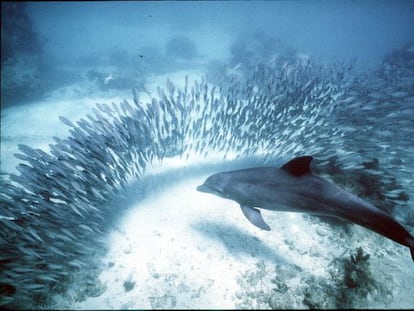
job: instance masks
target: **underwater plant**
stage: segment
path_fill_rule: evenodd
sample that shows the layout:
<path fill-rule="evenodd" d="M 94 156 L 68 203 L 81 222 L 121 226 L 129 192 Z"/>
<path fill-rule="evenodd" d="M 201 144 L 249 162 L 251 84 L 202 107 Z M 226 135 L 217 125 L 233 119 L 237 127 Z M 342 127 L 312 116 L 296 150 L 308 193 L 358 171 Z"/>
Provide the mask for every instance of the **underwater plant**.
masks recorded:
<path fill-rule="evenodd" d="M 344 280 L 346 285 L 350 288 L 355 288 L 360 287 L 363 285 L 368 285 L 372 282 L 369 281 L 371 277 L 370 273 L 368 269 L 369 265 L 369 261 L 370 255 L 368 254 L 364 254 L 363 250 L 360 246 L 355 254 L 351 254 L 349 259 L 344 261 Z"/>
<path fill-rule="evenodd" d="M 135 281 L 134 283 L 130 277 L 125 281 L 124 281 L 123 285 L 125 292 L 128 292 L 132 290 L 135 286 Z"/>
<path fill-rule="evenodd" d="M 381 277 L 373 275 L 369 267 L 370 254 L 364 252 L 363 247 L 358 247 L 355 252 L 344 258 L 333 260 L 330 265 L 330 277 L 326 278 L 310 276 L 305 282 L 308 286 L 304 288 L 303 304 L 311 309 L 340 308 L 364 308 L 368 307 L 371 299 L 377 297 L 383 297 L 390 296 L 390 289 L 381 283 Z"/>
<path fill-rule="evenodd" d="M 358 247 L 355 253 L 352 254 L 347 258 L 340 260 L 339 265 L 339 273 L 335 276 L 333 276 L 337 283 L 336 302 L 338 308 L 349 308 L 356 307 L 354 304 L 355 301 L 363 302 L 367 297 L 370 292 L 377 288 L 376 281 L 369 268 L 369 262 L 370 254 L 365 253 L 362 247 Z"/>

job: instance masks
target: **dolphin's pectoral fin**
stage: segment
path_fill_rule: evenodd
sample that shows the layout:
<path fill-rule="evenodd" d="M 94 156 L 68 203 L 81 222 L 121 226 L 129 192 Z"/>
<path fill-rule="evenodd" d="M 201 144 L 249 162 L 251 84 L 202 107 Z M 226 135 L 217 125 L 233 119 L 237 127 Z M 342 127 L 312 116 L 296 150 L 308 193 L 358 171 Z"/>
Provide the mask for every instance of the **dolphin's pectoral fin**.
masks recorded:
<path fill-rule="evenodd" d="M 240 205 L 241 208 L 243 213 L 248 220 L 254 225 L 263 230 L 270 231 L 271 229 L 266 223 L 263 219 L 259 210 L 249 206 Z"/>

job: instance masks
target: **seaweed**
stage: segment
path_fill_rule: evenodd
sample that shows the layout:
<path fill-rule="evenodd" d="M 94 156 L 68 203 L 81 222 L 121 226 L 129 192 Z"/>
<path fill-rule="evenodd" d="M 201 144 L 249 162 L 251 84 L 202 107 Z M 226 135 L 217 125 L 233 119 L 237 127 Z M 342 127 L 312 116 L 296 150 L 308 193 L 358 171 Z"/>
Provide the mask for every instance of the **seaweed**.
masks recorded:
<path fill-rule="evenodd" d="M 338 291 L 336 295 L 337 303 L 337 307 L 343 308 L 350 307 L 355 307 L 354 303 L 357 299 L 360 303 L 364 302 L 369 294 L 378 287 L 376 282 L 369 268 L 369 261 L 370 255 L 364 252 L 362 248 L 358 247 L 355 253 L 350 255 L 348 258 L 340 260 L 339 269 L 339 273 L 335 279 L 337 279 Z"/>
<path fill-rule="evenodd" d="M 132 281 L 131 277 L 130 277 L 125 281 L 124 281 L 123 285 L 125 292 L 128 292 L 132 290 L 135 286 L 135 282 Z"/>
<path fill-rule="evenodd" d="M 329 308 L 354 308 L 367 307 L 367 298 L 369 294 L 376 290 L 379 296 L 385 289 L 381 289 L 375 280 L 369 268 L 369 261 L 370 255 L 364 252 L 363 248 L 359 247 L 348 257 L 334 260 L 331 265 L 334 268 L 330 270 L 331 277 L 326 280 L 322 278 L 318 279 L 312 276 L 306 282 L 309 286 L 304 291 L 303 304 L 312 309 Z"/>
<path fill-rule="evenodd" d="M 369 271 L 369 262 L 368 260 L 370 256 L 369 254 L 364 254 L 363 249 L 359 247 L 356 254 L 352 254 L 349 259 L 344 261 L 344 281 L 348 288 L 355 288 L 362 287 L 366 285 L 369 287 L 372 283 L 372 279 L 371 275 Z"/>

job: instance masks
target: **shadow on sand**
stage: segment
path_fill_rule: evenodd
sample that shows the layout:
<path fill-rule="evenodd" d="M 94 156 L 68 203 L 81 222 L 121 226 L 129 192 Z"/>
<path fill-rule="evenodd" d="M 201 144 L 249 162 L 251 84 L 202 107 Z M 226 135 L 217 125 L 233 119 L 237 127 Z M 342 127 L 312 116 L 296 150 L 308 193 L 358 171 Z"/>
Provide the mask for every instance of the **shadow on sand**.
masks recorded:
<path fill-rule="evenodd" d="M 194 230 L 209 239 L 217 241 L 224 245 L 228 252 L 233 256 L 237 258 L 249 256 L 274 262 L 282 262 L 287 264 L 291 264 L 282 257 L 274 250 L 270 248 L 258 238 L 249 234 L 249 233 L 241 230 L 234 226 L 222 223 L 218 223 L 211 221 L 202 221 L 191 225 Z"/>

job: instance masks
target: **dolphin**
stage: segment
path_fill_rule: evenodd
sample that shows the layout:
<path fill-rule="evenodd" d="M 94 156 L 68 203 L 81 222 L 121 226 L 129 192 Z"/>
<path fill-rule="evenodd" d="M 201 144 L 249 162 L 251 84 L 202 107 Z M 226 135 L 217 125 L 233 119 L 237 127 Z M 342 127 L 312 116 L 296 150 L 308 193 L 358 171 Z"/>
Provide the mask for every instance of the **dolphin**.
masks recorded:
<path fill-rule="evenodd" d="M 216 173 L 207 178 L 204 184 L 197 187 L 198 191 L 214 194 L 221 197 L 235 201 L 240 204 L 241 209 L 246 218 L 254 225 L 261 229 L 269 231 L 270 227 L 262 218 L 259 208 L 275 211 L 302 212 L 320 216 L 336 217 L 365 227 L 409 248 L 414 262 L 414 237 L 400 224 L 389 215 L 371 204 L 361 199 L 316 175 L 309 169 L 313 156 L 302 156 L 293 159 L 279 168 L 273 167 L 261 167 Z"/>

